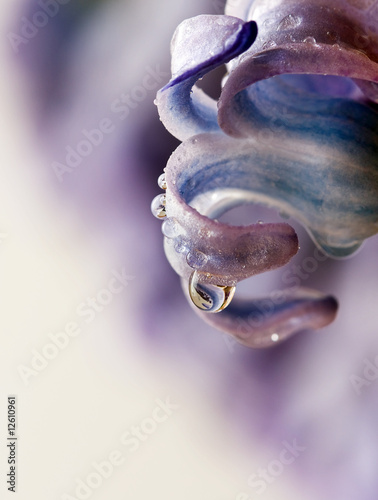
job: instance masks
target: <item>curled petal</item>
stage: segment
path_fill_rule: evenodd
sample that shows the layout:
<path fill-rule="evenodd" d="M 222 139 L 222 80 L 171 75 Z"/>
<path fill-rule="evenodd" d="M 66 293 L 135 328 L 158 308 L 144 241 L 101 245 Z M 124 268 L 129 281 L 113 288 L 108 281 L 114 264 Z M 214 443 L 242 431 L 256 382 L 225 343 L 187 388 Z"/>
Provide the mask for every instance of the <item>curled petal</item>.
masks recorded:
<path fill-rule="evenodd" d="M 212 252 L 224 252 L 229 227 L 207 218 L 214 218 L 233 207 L 245 203 L 262 203 L 292 216 L 302 223 L 318 246 L 330 256 L 343 257 L 352 254 L 365 239 L 378 231 L 378 175 L 377 160 L 373 161 L 368 148 L 366 152 L 359 151 L 361 163 L 354 163 L 344 151 L 348 146 L 347 141 L 337 152 L 333 149 L 303 142 L 287 143 L 284 148 L 278 148 L 260 140 L 243 141 L 216 134 L 202 134 L 182 144 L 172 156 L 166 168 L 167 190 L 167 215 L 177 220 L 186 232 L 186 239 L 196 241 L 199 246 L 207 243 L 198 239 L 205 235 L 218 234 L 212 245 Z M 235 241 L 235 234 L 230 238 Z"/>
<path fill-rule="evenodd" d="M 222 223 L 214 219 L 234 206 L 245 202 L 245 190 L 236 187 L 236 183 L 243 184 L 250 172 L 243 172 L 243 165 L 239 164 L 239 173 L 234 170 L 236 162 L 230 155 L 230 140 L 216 134 L 205 134 L 190 140 L 179 147 L 171 157 L 166 169 L 167 190 L 166 195 L 166 210 L 167 220 L 162 230 L 165 235 L 165 251 L 172 266 L 180 276 L 188 278 L 193 269 L 216 276 L 211 283 L 229 285 L 256 274 L 282 266 L 297 252 L 298 242 L 295 232 L 287 223 L 273 224 L 258 224 L 236 227 Z M 205 256 L 200 265 L 190 265 L 190 259 L 194 252 Z"/>
<path fill-rule="evenodd" d="M 245 344 L 254 347 L 265 347 L 307 328 L 319 328 L 331 322 L 336 315 L 337 303 L 334 298 L 312 291 L 299 289 L 294 292 L 285 292 L 279 304 L 273 303 L 271 309 L 258 327 L 248 327 L 245 335 L 242 327 L 250 316 L 254 314 L 267 299 L 259 299 L 241 303 L 236 299 L 231 301 L 234 292 L 232 288 L 240 281 L 256 274 L 280 267 L 288 262 L 298 249 L 298 241 L 294 230 L 287 223 L 271 224 L 260 223 L 237 227 L 213 220 L 231 208 L 242 203 L 263 200 L 268 204 L 289 212 L 293 210 L 284 200 L 287 193 L 277 180 L 277 169 L 270 177 L 266 175 L 266 147 L 252 142 L 246 143 L 216 134 L 203 134 L 186 142 L 178 148 L 169 161 L 165 172 L 166 186 L 166 219 L 163 226 L 166 255 L 172 266 L 182 278 L 182 284 L 187 296 L 196 306 L 199 312 L 212 325 L 235 336 Z M 302 211 L 308 200 L 301 200 L 299 184 L 297 190 L 298 202 Z M 284 151 L 280 156 L 290 164 L 293 158 Z M 272 153 L 271 161 L 277 164 L 277 156 Z M 215 315 L 203 313 L 199 310 L 219 313 Z M 198 286 L 193 292 L 193 278 Z M 279 189 L 283 189 L 280 202 Z M 299 183 L 302 177 L 297 175 Z"/>
<path fill-rule="evenodd" d="M 295 291 L 283 291 L 278 295 L 262 299 L 233 301 L 227 309 L 218 314 L 207 314 L 195 309 L 202 319 L 212 326 L 233 336 L 241 343 L 247 347 L 260 348 L 270 347 L 282 342 L 294 334 L 309 329 L 315 330 L 325 327 L 335 319 L 338 307 L 337 301 L 331 296 L 324 295 L 315 291 L 301 288 Z"/>
<path fill-rule="evenodd" d="M 164 179 L 165 194 L 155 198 L 152 209 L 155 215 L 163 220 L 165 252 L 172 266 L 181 277 L 184 290 L 193 307 L 210 324 L 237 337 L 244 345 L 266 348 L 306 328 L 318 329 L 334 320 L 338 306 L 335 298 L 307 289 L 282 291 L 280 302 L 262 299 L 239 302 L 235 290 L 236 283 L 248 277 L 284 265 L 298 250 L 298 241 L 294 230 L 287 224 L 255 224 L 238 228 L 219 222 L 217 218 L 232 207 L 245 203 L 264 204 L 297 219 L 307 230 L 318 247 L 331 257 L 346 257 L 356 251 L 365 239 L 378 232 L 378 37 L 366 14 L 357 15 L 352 1 L 333 0 L 328 6 L 317 0 L 243 0 L 226 4 L 226 16 L 199 16 L 180 25 L 172 41 L 172 79 L 158 94 L 157 103 L 161 119 L 169 131 L 184 142 L 169 159 Z M 197 88 L 191 93 L 196 80 L 215 67 L 227 61 L 227 71 L 218 105 Z"/>
<path fill-rule="evenodd" d="M 287 74 L 331 75 L 353 79 L 366 94 L 364 99 L 362 92 L 359 100 L 364 101 L 368 98 L 378 103 L 378 42 L 376 34 L 366 34 L 363 26 L 338 8 L 320 5 L 316 2 L 297 3 L 283 2 L 276 9 L 269 8 L 270 4 L 263 6 L 261 2 L 254 2 L 248 15 L 253 17 L 258 23 L 259 34 L 254 45 L 238 58 L 229 64 L 230 75 L 225 84 L 219 102 L 219 124 L 227 134 L 237 137 L 244 137 L 262 126 L 267 126 L 268 119 L 255 96 L 250 94 L 250 111 L 247 118 L 240 100 L 244 103 L 246 99 L 240 97 L 240 93 L 252 84 L 278 75 Z M 261 113 L 265 119 L 265 124 L 260 117 Z M 311 117 L 316 121 L 316 114 Z"/>
<path fill-rule="evenodd" d="M 199 132 L 219 130 L 216 103 L 196 86 L 191 92 L 196 81 L 209 71 L 227 62 L 246 50 L 255 40 L 257 33 L 257 27 L 254 21 L 244 22 L 239 19 L 229 16 L 202 15 L 187 20 L 180 24 L 173 37 L 171 46 L 172 58 L 172 80 L 157 94 L 157 103 L 160 117 L 167 129 L 176 137 L 183 140 Z"/>

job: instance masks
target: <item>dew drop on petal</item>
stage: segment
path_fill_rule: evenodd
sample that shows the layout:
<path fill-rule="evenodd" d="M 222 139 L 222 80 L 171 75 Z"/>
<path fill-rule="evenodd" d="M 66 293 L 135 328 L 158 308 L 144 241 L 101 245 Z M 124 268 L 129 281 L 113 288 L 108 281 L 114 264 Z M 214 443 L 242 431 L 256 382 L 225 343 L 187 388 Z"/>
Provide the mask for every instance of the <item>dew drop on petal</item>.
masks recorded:
<path fill-rule="evenodd" d="M 314 37 L 308 36 L 310 37 L 306 37 L 303 41 L 304 43 L 315 44 L 316 44 L 316 39 Z"/>
<path fill-rule="evenodd" d="M 167 188 L 166 178 L 165 173 L 164 173 L 160 175 L 158 179 L 158 184 L 161 189 L 166 190 Z"/>
<path fill-rule="evenodd" d="M 188 265 L 194 269 L 199 269 L 205 265 L 208 260 L 208 257 L 202 252 L 196 249 L 193 250 L 192 250 L 187 254 L 186 258 Z"/>
<path fill-rule="evenodd" d="M 175 218 L 168 218 L 163 222 L 162 227 L 162 231 L 164 235 L 168 238 L 173 239 L 179 235 L 183 232 L 183 228 L 182 227 L 177 221 Z"/>
<path fill-rule="evenodd" d="M 268 41 L 263 44 L 262 49 L 265 50 L 266 50 L 276 47 L 277 45 L 275 41 L 271 40 L 272 41 Z"/>
<path fill-rule="evenodd" d="M 200 283 L 201 273 L 194 271 L 191 275 L 189 281 L 189 295 L 194 305 L 198 308 L 203 311 L 215 313 L 223 310 L 229 305 L 234 295 L 236 287 L 234 286 L 222 286 L 205 283 Z"/>
<path fill-rule="evenodd" d="M 279 335 L 277 333 L 273 333 L 271 336 L 271 341 L 273 342 L 277 342 L 279 339 Z"/>
<path fill-rule="evenodd" d="M 290 14 L 283 18 L 278 25 L 277 30 L 277 31 L 284 30 L 292 29 L 298 27 L 301 23 L 301 18 L 297 16 Z"/>
<path fill-rule="evenodd" d="M 166 198 L 165 194 L 160 194 L 154 198 L 151 204 L 151 209 L 152 213 L 156 218 L 161 219 L 165 218 L 166 216 Z"/>
<path fill-rule="evenodd" d="M 178 238 L 177 238 L 174 244 L 174 248 L 177 253 L 183 254 L 187 254 L 189 251 L 189 244 L 186 240 L 185 238 L 180 237 Z"/>

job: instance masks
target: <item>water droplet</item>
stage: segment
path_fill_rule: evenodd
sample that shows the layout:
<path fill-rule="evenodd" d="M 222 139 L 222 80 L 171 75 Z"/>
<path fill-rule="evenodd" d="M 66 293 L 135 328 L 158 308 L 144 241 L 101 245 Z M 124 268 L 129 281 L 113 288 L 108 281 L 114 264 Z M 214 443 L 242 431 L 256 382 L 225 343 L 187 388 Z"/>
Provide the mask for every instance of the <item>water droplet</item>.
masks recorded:
<path fill-rule="evenodd" d="M 230 303 L 234 295 L 236 287 L 234 286 L 221 286 L 204 283 L 200 283 L 201 273 L 194 271 L 191 275 L 189 281 L 189 292 L 191 299 L 195 306 L 199 308 L 200 310 L 214 313 L 219 312 L 226 308 Z"/>
<path fill-rule="evenodd" d="M 262 220 L 258 220 L 257 223 L 257 224 L 261 224 L 259 225 L 263 224 L 263 221 Z"/>
<path fill-rule="evenodd" d="M 315 44 L 316 44 L 316 39 L 314 37 L 308 36 L 310 37 L 306 37 L 303 41 L 304 43 Z"/>
<path fill-rule="evenodd" d="M 165 173 L 164 173 L 160 175 L 158 179 L 158 184 L 161 189 L 166 190 L 167 188 L 166 178 Z"/>
<path fill-rule="evenodd" d="M 177 253 L 186 254 L 189 252 L 189 244 L 186 239 L 180 237 L 175 241 L 174 248 Z"/>
<path fill-rule="evenodd" d="M 172 218 L 168 218 L 163 222 L 162 227 L 162 231 L 164 235 L 168 238 L 172 239 L 176 237 L 181 234 L 183 230 L 182 226 L 178 223 L 176 219 L 171 217 Z"/>
<path fill-rule="evenodd" d="M 298 27 L 301 23 L 301 18 L 297 16 L 290 14 L 282 19 L 278 25 L 277 30 L 277 31 L 284 30 L 292 29 Z"/>
<path fill-rule="evenodd" d="M 272 343 L 273 342 L 277 342 L 279 339 L 279 335 L 277 333 L 273 333 L 271 336 Z"/>
<path fill-rule="evenodd" d="M 156 218 L 161 219 L 165 218 L 166 216 L 166 198 L 165 194 L 160 194 L 154 198 L 151 204 L 151 209 L 152 213 Z"/>
<path fill-rule="evenodd" d="M 203 267 L 206 263 L 208 261 L 208 257 L 202 252 L 196 249 L 194 249 L 187 254 L 186 258 L 188 265 L 194 269 L 199 269 Z"/>
<path fill-rule="evenodd" d="M 263 50 L 267 50 L 273 48 L 277 46 L 276 42 L 275 42 L 271 40 L 272 41 L 268 41 L 263 44 L 262 47 Z"/>

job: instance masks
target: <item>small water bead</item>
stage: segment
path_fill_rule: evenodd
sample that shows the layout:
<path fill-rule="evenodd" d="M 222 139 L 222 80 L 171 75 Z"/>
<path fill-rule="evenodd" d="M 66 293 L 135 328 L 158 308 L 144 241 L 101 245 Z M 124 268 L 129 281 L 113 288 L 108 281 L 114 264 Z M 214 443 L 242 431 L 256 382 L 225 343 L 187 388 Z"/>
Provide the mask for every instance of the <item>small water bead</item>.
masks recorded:
<path fill-rule="evenodd" d="M 164 190 L 168 189 L 167 188 L 166 177 L 165 173 L 162 173 L 159 177 L 157 182 L 158 182 L 159 187 Z"/>
<path fill-rule="evenodd" d="M 279 339 L 279 335 L 277 333 L 273 333 L 271 336 L 271 341 L 273 342 L 277 342 Z"/>
<path fill-rule="evenodd" d="M 175 218 L 168 218 L 163 222 L 162 227 L 162 231 L 164 235 L 168 238 L 173 239 L 180 235 L 184 231 L 182 227 Z"/>
<path fill-rule="evenodd" d="M 316 39 L 314 37 L 308 36 L 310 37 L 306 37 L 303 41 L 304 43 L 308 43 L 314 45 L 316 44 Z"/>
<path fill-rule="evenodd" d="M 180 237 L 178 237 L 174 244 L 174 248 L 176 252 L 182 254 L 186 254 L 188 253 L 190 249 L 188 241 L 184 238 Z"/>
<path fill-rule="evenodd" d="M 290 14 L 282 19 L 278 25 L 277 30 L 277 31 L 284 30 L 292 29 L 298 27 L 301 23 L 301 18 L 297 16 Z"/>
<path fill-rule="evenodd" d="M 151 209 L 152 213 L 156 218 L 161 219 L 165 218 L 166 216 L 166 195 L 164 194 L 160 194 L 154 198 L 151 204 Z"/>
<path fill-rule="evenodd" d="M 189 295 L 194 305 L 198 308 L 203 311 L 215 313 L 224 310 L 230 303 L 234 295 L 236 287 L 234 286 L 221 286 L 204 283 L 200 283 L 202 273 L 195 271 L 191 274 L 189 281 Z"/>
<path fill-rule="evenodd" d="M 263 44 L 262 48 L 263 50 L 267 50 L 273 48 L 277 46 L 276 42 L 271 40 L 272 41 L 268 41 Z"/>
<path fill-rule="evenodd" d="M 203 267 L 207 262 L 208 261 L 208 257 L 202 252 L 196 249 L 193 249 L 195 250 L 192 250 L 187 254 L 186 258 L 188 265 L 194 269 L 199 269 Z"/>

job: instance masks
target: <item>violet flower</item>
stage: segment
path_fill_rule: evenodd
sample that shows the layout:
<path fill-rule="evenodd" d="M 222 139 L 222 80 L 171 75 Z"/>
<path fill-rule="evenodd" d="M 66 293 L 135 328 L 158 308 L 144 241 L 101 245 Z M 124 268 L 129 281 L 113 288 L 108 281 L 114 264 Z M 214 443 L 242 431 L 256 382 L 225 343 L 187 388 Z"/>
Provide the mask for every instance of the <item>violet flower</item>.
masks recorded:
<path fill-rule="evenodd" d="M 208 323 L 234 336 L 248 347 L 267 347 L 307 328 L 315 329 L 328 325 L 335 317 L 338 305 L 333 297 L 308 289 L 283 290 L 270 299 L 271 306 L 256 329 L 247 319 L 261 316 L 263 300 L 259 299 L 248 301 L 232 300 L 237 283 L 251 276 L 285 265 L 298 252 L 298 238 L 293 228 L 286 223 L 259 223 L 246 226 L 231 226 L 216 219 L 235 206 L 246 203 L 260 203 L 293 217 L 305 227 L 322 254 L 337 258 L 352 255 L 364 241 L 378 232 L 378 114 L 374 101 L 378 103 L 378 37 L 369 28 L 369 16 L 357 16 L 354 8 L 341 1 L 331 1 L 327 7 L 317 2 L 283 1 L 279 2 L 243 1 L 226 4 L 226 16 L 202 15 L 180 23 L 172 39 L 172 80 L 158 93 L 157 104 L 161 120 L 167 129 L 183 142 L 171 157 L 158 185 L 167 192 L 153 199 L 152 212 L 163 221 L 165 253 L 174 270 L 181 276 L 183 288 L 194 308 Z M 228 69 L 218 104 L 194 85 L 207 72 L 225 63 Z"/>

